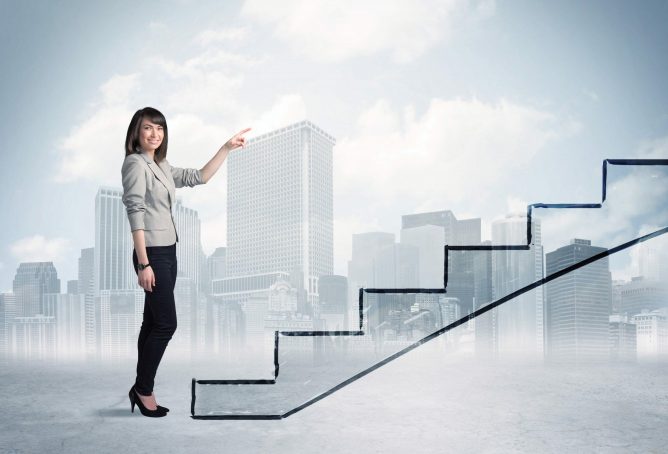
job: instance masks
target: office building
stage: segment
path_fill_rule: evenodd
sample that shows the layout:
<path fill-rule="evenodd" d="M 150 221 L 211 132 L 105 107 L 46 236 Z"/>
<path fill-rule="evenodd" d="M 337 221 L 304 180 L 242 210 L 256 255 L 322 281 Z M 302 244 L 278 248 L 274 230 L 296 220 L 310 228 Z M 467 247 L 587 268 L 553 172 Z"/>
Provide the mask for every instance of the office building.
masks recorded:
<path fill-rule="evenodd" d="M 632 277 L 632 280 L 622 285 L 621 290 L 621 300 L 620 313 L 632 316 L 641 313 L 643 310 L 648 311 L 664 308 L 668 308 L 668 283 L 649 279 L 642 276 Z"/>
<path fill-rule="evenodd" d="M 55 268 L 53 262 L 30 262 L 26 263 L 20 263 L 13 281 L 13 293 L 16 299 L 16 316 L 31 317 L 39 314 L 43 314 L 43 295 L 46 293 L 60 293 L 60 282 Z"/>
<path fill-rule="evenodd" d="M 429 270 L 420 271 L 420 275 L 425 277 L 425 283 L 430 284 L 443 280 L 444 265 L 444 245 L 479 245 L 481 240 L 481 218 L 475 218 L 458 220 L 451 210 L 442 211 L 430 212 L 402 215 L 402 237 L 421 248 L 421 264 L 428 264 Z M 449 297 L 457 298 L 460 302 L 460 307 L 464 316 L 473 310 L 474 287 L 473 253 L 465 251 L 450 251 L 448 259 L 448 275 L 447 292 Z M 441 244 L 434 244 L 435 251 L 428 252 L 424 259 L 422 250 L 429 247 L 426 242 L 435 242 L 434 232 L 427 233 L 424 231 L 417 234 L 420 238 L 415 238 L 415 233 L 410 232 L 414 229 L 427 226 L 433 226 L 440 227 L 442 232 Z M 437 270 L 442 277 L 438 278 L 433 269 Z M 442 281 L 438 287 L 443 287 Z"/>
<path fill-rule="evenodd" d="M 636 338 L 636 324 L 632 323 L 627 315 L 614 314 L 609 316 L 609 322 L 610 332 L 609 336 L 610 342 L 610 357 L 612 361 L 635 361 L 636 357 L 637 343 Z"/>
<path fill-rule="evenodd" d="M 498 353 L 506 355 L 529 356 L 542 359 L 544 352 L 544 336 L 543 329 L 544 307 L 543 287 L 541 286 L 504 303 L 496 309 L 496 338 Z M 533 219 L 531 224 L 532 244 L 530 250 L 500 250 L 492 252 L 492 279 L 493 299 L 497 300 L 543 278 L 543 249 L 541 243 L 541 226 L 540 219 Z M 527 219 L 525 214 L 512 214 L 492 223 L 492 245 L 527 245 Z"/>
<path fill-rule="evenodd" d="M 299 275 L 299 286 L 306 291 L 308 303 L 312 306 L 317 302 L 319 276 L 333 274 L 333 184 L 332 155 L 335 139 L 311 122 L 303 121 L 250 139 L 242 152 L 229 154 L 228 163 L 227 272 L 229 277 L 241 277 L 280 272 Z"/>
<path fill-rule="evenodd" d="M 55 321 L 56 339 L 55 358 L 59 360 L 76 360 L 83 359 L 86 353 L 85 344 L 85 295 L 73 294 L 53 294 L 45 294 L 45 315 L 54 317 Z"/>
<path fill-rule="evenodd" d="M 566 274 L 547 284 L 547 328 L 548 332 L 547 339 L 550 358 L 556 360 L 581 361 L 607 359 L 609 354 L 609 316 L 611 312 L 611 281 L 608 257 L 604 257 L 590 264 Z M 575 239 L 568 245 L 546 254 L 546 275 L 550 275 L 606 250 L 605 248 L 592 246 L 590 240 Z"/>
<path fill-rule="evenodd" d="M 636 325 L 637 335 L 637 354 L 639 360 L 664 360 L 668 358 L 668 310 L 664 309 L 649 311 L 646 310 L 632 317 L 632 322 Z"/>

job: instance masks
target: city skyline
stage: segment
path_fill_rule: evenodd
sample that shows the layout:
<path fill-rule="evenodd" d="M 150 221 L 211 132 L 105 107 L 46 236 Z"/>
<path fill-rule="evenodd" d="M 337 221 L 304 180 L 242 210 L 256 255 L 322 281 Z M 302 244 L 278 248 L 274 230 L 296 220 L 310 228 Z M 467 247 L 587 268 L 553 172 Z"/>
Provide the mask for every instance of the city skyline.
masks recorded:
<path fill-rule="evenodd" d="M 21 347 L 15 339 L 36 339 L 52 355 L 58 354 L 48 339 L 64 349 L 62 357 L 78 357 L 83 352 L 102 358 L 126 357 L 133 354 L 134 337 L 141 319 L 142 295 L 132 279 L 121 272 L 132 265 L 123 250 L 130 247 L 128 226 L 121 200 L 123 191 L 101 186 L 96 195 L 96 247 L 81 250 L 79 281 L 68 281 L 66 293 L 62 293 L 57 271 L 51 262 L 21 263 L 15 278 L 14 293 L 5 293 L 12 310 L 3 302 L 3 322 L 6 352 L 8 335 L 13 336 L 13 354 L 32 355 L 32 347 Z M 202 254 L 198 213 L 178 201 L 175 208 L 176 222 L 182 234 L 176 253 L 183 258 L 175 291 L 181 328 L 174 341 L 175 349 L 184 354 L 229 348 L 231 344 L 211 345 L 212 330 L 232 328 L 227 317 L 239 317 L 227 308 L 221 309 L 227 291 L 230 303 L 239 304 L 242 328 L 224 334 L 232 337 L 255 330 L 280 329 L 286 322 L 279 321 L 288 313 L 300 314 L 300 321 L 292 321 L 290 326 L 313 330 L 319 317 L 317 283 L 320 276 L 337 277 L 314 270 L 308 277 L 281 267 L 284 259 L 279 255 L 267 261 L 267 254 L 250 255 L 261 238 L 251 239 L 247 253 L 236 251 L 233 255 L 245 268 L 229 264 L 229 248 L 219 248 L 209 258 Z M 481 240 L 480 218 L 458 220 L 450 210 L 403 214 L 400 242 L 389 232 L 365 232 L 353 235 L 368 242 L 348 264 L 352 275 L 340 276 L 349 281 L 346 308 L 329 322 L 338 325 L 355 316 L 357 287 L 438 287 L 438 277 L 442 269 L 444 244 L 491 244 Z M 489 272 L 479 267 L 476 257 L 454 253 L 449 262 L 448 300 L 457 316 L 438 315 L 439 319 L 453 321 L 490 301 L 559 270 L 549 260 L 568 246 L 543 254 L 541 218 L 532 221 L 532 248 L 525 258 L 512 252 L 492 251 Z M 602 302 L 607 309 L 599 309 L 598 350 L 607 352 L 609 315 L 624 317 L 614 321 L 623 329 L 635 320 L 652 320 L 647 330 L 663 329 L 661 310 L 665 309 L 668 291 L 659 281 L 666 271 L 666 252 L 644 242 L 637 249 L 639 275 L 628 281 L 615 281 L 621 300 L 614 304 L 612 282 L 607 271 Z M 521 301 L 495 309 L 491 328 L 495 354 L 513 352 L 553 356 L 549 331 L 560 332 L 554 305 L 544 308 L 543 290 L 540 286 L 537 291 L 520 297 Z M 266 135 L 271 139 L 257 150 L 267 153 L 287 143 L 286 165 L 290 165 L 289 149 L 296 151 L 297 162 L 310 162 L 331 154 L 331 149 L 316 147 L 303 156 L 299 137 L 322 130 L 310 123 L 301 122 Z M 492 224 L 494 244 L 520 244 L 525 241 L 527 216 L 510 214 Z M 254 202 L 240 205 L 265 207 L 280 188 L 271 185 L 290 185 L 269 165 L 264 178 L 270 189 L 259 194 Z M 331 190 L 322 174 L 331 174 L 331 166 L 314 171 L 325 184 L 323 193 L 295 199 L 326 201 Z M 254 302 L 241 303 L 239 290 L 216 290 L 218 284 L 234 285 L 237 280 L 252 297 Z M 307 255 L 315 262 L 328 260 L 327 246 L 306 254 L 299 252 L 296 257 Z M 262 232 L 273 225 L 274 219 L 257 213 L 249 217 L 263 220 L 257 224 Z M 212 313 L 205 296 L 211 291 L 214 297 L 222 298 Z M 269 291 L 268 313 L 257 291 Z M 558 305 L 579 303 L 566 294 L 561 295 Z M 302 213 L 298 204 L 277 211 Z M 32 283 L 33 267 L 45 276 Z M 306 291 L 308 304 L 301 306 L 299 291 Z M 223 257 L 226 263 L 204 265 L 216 257 Z M 235 215 L 239 219 L 249 218 L 246 207 Z M 590 240 L 576 240 L 569 243 L 588 247 Z M 257 159 L 250 154 L 242 157 L 257 167 Z M 645 354 L 652 349 L 639 340 L 638 346 Z M 82 340 L 79 351 L 74 354 L 76 339 Z M 243 199 L 244 194 L 232 191 L 231 197 Z M 653 309 L 652 318 L 637 318 Z M 561 282 L 577 280 L 577 272 Z M 277 237 L 267 247 L 277 246 L 281 240 Z M 315 214 L 323 209 L 309 204 Z M 325 135 L 331 148 L 335 140 Z M 610 267 L 607 258 L 599 266 Z M 201 274 L 205 269 L 217 276 Z M 301 236 L 305 231 L 300 227 L 296 231 Z M 285 225 L 303 225 L 303 221 Z M 308 183 L 313 178 L 300 178 Z M 306 143 L 318 143 L 309 138 Z"/>

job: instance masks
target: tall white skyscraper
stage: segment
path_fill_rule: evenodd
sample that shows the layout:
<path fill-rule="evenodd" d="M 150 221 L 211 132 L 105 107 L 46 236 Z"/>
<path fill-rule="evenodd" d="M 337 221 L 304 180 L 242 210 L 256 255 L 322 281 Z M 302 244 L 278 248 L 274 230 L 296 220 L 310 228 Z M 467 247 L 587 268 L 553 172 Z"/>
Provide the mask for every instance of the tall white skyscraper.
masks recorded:
<path fill-rule="evenodd" d="M 201 223 L 196 210 L 184 206 L 180 198 L 177 198 L 174 208 L 174 219 L 179 236 L 177 244 L 178 276 L 180 277 L 192 279 L 198 287 L 201 276 L 201 265 L 200 254 L 202 253 L 201 240 Z"/>
<path fill-rule="evenodd" d="M 136 288 L 137 282 L 131 259 L 131 254 L 134 247 L 124 204 L 122 202 L 123 190 L 114 188 L 100 187 L 97 193 L 95 203 L 95 234 L 94 263 L 95 295 L 99 296 L 101 290 L 123 290 Z"/>
<path fill-rule="evenodd" d="M 544 350 L 544 299 L 542 285 L 504 304 L 497 309 L 497 319 L 498 353 L 542 357 Z M 492 255 L 492 285 L 494 301 L 538 280 L 543 278 L 543 248 L 541 244 L 541 228 L 540 219 L 533 219 L 531 227 L 533 247 L 528 251 L 494 251 Z M 498 245 L 526 245 L 527 219 L 525 214 L 507 215 L 504 219 L 494 221 L 492 225 L 492 243 Z"/>
<path fill-rule="evenodd" d="M 301 286 L 306 290 L 308 302 L 313 305 L 317 300 L 318 288 L 317 283 L 320 276 L 333 274 L 333 170 L 332 166 L 334 138 L 309 121 L 303 121 L 250 139 L 244 149 L 231 153 L 228 159 L 228 230 L 228 277 L 239 277 L 278 272 L 284 272 L 298 275 Z"/>

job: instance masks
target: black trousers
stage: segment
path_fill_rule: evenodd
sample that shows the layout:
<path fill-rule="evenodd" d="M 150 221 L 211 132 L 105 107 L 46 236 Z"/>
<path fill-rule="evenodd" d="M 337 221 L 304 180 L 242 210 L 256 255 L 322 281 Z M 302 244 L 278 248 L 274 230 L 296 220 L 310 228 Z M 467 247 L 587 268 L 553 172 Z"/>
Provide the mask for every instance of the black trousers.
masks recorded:
<path fill-rule="evenodd" d="M 177 327 L 177 321 L 174 294 L 177 272 L 176 244 L 169 246 L 150 246 L 146 247 L 148 259 L 155 277 L 155 285 L 150 293 L 144 289 L 145 299 L 142 323 L 137 343 L 138 353 L 135 388 L 140 395 L 150 395 L 153 391 L 154 381 L 158 367 L 168 343 L 171 339 Z M 138 261 L 136 250 L 133 250 L 133 263 L 135 271 L 138 275 Z"/>

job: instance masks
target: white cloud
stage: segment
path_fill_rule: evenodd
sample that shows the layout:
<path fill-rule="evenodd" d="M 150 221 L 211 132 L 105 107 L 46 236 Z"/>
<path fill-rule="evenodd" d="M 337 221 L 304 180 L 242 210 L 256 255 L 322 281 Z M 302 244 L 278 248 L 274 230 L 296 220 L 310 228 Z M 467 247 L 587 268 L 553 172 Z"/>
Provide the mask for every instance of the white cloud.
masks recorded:
<path fill-rule="evenodd" d="M 273 105 L 266 110 L 255 120 L 253 120 L 253 130 L 262 133 L 268 132 L 302 120 L 306 119 L 307 115 L 307 108 L 302 96 L 298 94 L 287 94 L 278 96 Z"/>
<path fill-rule="evenodd" d="M 566 209 L 538 211 L 538 215 L 544 218 L 542 225 L 544 243 L 548 252 L 568 243 L 571 238 L 582 238 L 591 240 L 594 246 L 612 247 L 635 238 L 646 232 L 641 230 L 641 225 L 668 225 L 668 206 L 665 202 L 668 198 L 668 171 L 644 167 L 636 167 L 620 178 L 615 179 L 613 170 L 609 170 L 608 193 L 606 202 L 601 209 Z M 592 178 L 602 178 L 599 170 Z"/>
<path fill-rule="evenodd" d="M 149 61 L 158 68 L 161 79 L 163 98 L 162 104 L 165 112 L 189 113 L 211 117 L 218 117 L 226 115 L 238 115 L 238 111 L 244 108 L 238 100 L 238 95 L 244 80 L 243 70 L 256 64 L 257 61 L 240 55 L 220 50 L 208 49 L 198 55 L 181 62 L 171 60 L 161 57 L 155 57 Z"/>
<path fill-rule="evenodd" d="M 155 21 L 151 21 L 149 24 L 149 29 L 153 32 L 163 32 L 167 30 L 167 26 L 163 22 Z"/>
<path fill-rule="evenodd" d="M 232 41 L 240 41 L 246 38 L 248 34 L 248 29 L 245 27 L 232 27 L 219 30 L 208 29 L 201 32 L 192 40 L 202 46 L 208 46 L 214 43 L 222 43 Z"/>
<path fill-rule="evenodd" d="M 636 150 L 636 154 L 638 158 L 653 159 L 664 159 L 668 158 L 668 135 L 660 138 L 652 140 L 643 141 Z"/>
<path fill-rule="evenodd" d="M 128 75 L 115 75 L 100 86 L 100 99 L 92 104 L 90 115 L 73 128 L 69 134 L 56 146 L 57 166 L 54 180 L 61 183 L 72 182 L 80 179 L 93 181 L 102 185 L 120 186 L 120 168 L 124 154 L 124 142 L 130 118 L 144 100 L 150 100 L 150 105 L 159 104 L 161 111 L 167 115 L 170 132 L 170 150 L 188 150 L 195 159 L 182 159 L 180 167 L 201 167 L 225 141 L 240 129 L 241 119 L 256 117 L 245 104 L 239 101 L 239 92 L 244 80 L 243 71 L 258 64 L 259 60 L 213 48 L 209 48 L 180 62 L 161 57 L 147 59 L 150 75 L 147 69 Z M 279 107 L 286 111 L 290 103 L 279 97 Z M 230 129 L 224 130 L 218 124 L 227 124 Z M 234 119 L 235 123 L 225 122 L 227 118 Z M 178 152 L 169 156 L 184 156 Z"/>
<path fill-rule="evenodd" d="M 22 238 L 10 245 L 11 254 L 20 262 L 58 261 L 65 258 L 70 246 L 70 241 L 63 238 L 56 238 L 48 239 L 41 235 L 33 235 L 33 236 Z"/>
<path fill-rule="evenodd" d="M 528 203 L 524 200 L 517 197 L 511 196 L 506 196 L 507 206 L 507 213 L 518 213 L 524 215 L 526 214 L 527 210 Z"/>
<path fill-rule="evenodd" d="M 452 29 L 467 16 L 486 17 L 494 13 L 495 5 L 494 1 L 440 0 L 421 0 L 409 2 L 374 0 L 361 1 L 355 0 L 345 0 L 334 2 L 323 0 L 288 0 L 280 2 L 265 0 L 247 0 L 242 9 L 243 16 L 274 27 L 275 36 L 292 46 L 298 52 L 318 61 L 340 61 L 348 58 L 368 55 L 380 52 L 389 52 L 396 62 L 408 62 L 420 56 L 428 49 L 448 36 Z"/>
<path fill-rule="evenodd" d="M 74 127 L 68 136 L 61 141 L 56 150 L 59 159 L 54 180 L 61 183 L 71 182 L 81 178 L 99 182 L 101 184 L 116 184 L 120 177 L 120 171 L 111 173 L 110 169 L 119 169 L 124 155 L 124 143 L 129 120 L 134 112 L 128 106 L 130 97 L 138 87 L 139 73 L 129 75 L 115 75 L 100 87 L 101 100 L 94 108 L 93 112 L 80 124 Z"/>
<path fill-rule="evenodd" d="M 433 200 L 436 206 L 453 206 L 455 202 L 470 199 L 472 195 L 481 200 L 494 188 L 496 182 L 514 170 L 522 167 L 549 142 L 564 134 L 564 126 L 552 114 L 504 100 L 491 104 L 475 100 L 453 100 L 433 99 L 424 114 L 416 116 L 413 106 L 406 107 L 402 115 L 385 100 L 380 100 L 360 115 L 356 134 L 341 139 L 337 144 L 335 164 L 335 180 L 340 191 L 347 193 L 361 192 L 382 200 L 394 200 L 400 197 L 409 197 L 417 201 Z"/>

